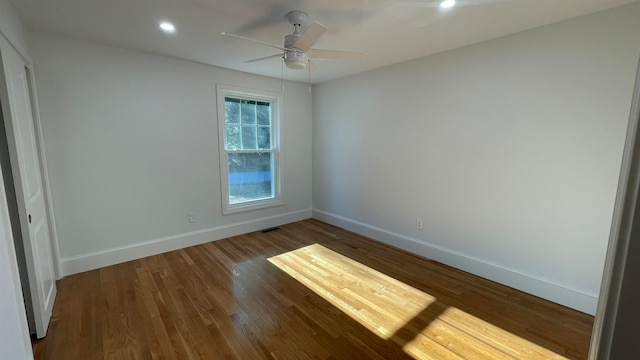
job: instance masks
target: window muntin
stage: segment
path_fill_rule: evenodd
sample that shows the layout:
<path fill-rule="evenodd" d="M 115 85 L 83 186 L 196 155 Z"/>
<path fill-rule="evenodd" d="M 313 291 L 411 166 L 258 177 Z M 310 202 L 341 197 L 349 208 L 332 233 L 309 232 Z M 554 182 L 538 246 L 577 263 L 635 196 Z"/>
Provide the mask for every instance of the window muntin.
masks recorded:
<path fill-rule="evenodd" d="M 280 188 L 279 152 L 278 129 L 280 95 L 261 91 L 218 85 L 218 117 L 220 136 L 220 151 L 223 212 L 225 214 L 282 204 Z"/>

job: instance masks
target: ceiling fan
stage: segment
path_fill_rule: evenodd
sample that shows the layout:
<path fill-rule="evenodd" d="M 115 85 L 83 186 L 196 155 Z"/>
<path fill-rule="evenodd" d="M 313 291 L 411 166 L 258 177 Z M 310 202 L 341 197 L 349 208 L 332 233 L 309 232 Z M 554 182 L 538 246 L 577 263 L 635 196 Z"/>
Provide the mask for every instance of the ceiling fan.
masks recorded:
<path fill-rule="evenodd" d="M 317 22 L 310 25 L 305 31 L 301 33 L 300 29 L 307 20 L 309 15 L 302 11 L 290 11 L 285 16 L 289 23 L 294 26 L 294 33 L 285 36 L 284 46 L 280 46 L 239 35 L 223 32 L 222 35 L 229 36 L 258 43 L 264 45 L 281 50 L 282 53 L 245 61 L 245 63 L 255 62 L 279 57 L 284 59 L 284 63 L 288 68 L 298 70 L 307 69 L 309 65 L 310 59 L 316 58 L 333 59 L 348 59 L 355 60 L 362 59 L 367 55 L 364 53 L 345 51 L 318 49 L 311 48 L 321 36 L 327 31 L 327 27 Z"/>

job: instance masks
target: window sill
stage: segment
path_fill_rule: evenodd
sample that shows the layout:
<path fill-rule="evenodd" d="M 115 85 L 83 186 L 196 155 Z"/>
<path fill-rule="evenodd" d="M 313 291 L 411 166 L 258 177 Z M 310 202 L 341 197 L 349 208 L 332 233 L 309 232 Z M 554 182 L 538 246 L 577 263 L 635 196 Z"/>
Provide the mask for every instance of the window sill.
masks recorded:
<path fill-rule="evenodd" d="M 284 204 L 282 199 L 267 199 L 263 200 L 259 200 L 248 202 L 236 204 L 229 205 L 227 204 L 223 206 L 223 215 L 228 215 L 233 214 L 255 210 L 267 208 L 271 207 L 280 206 Z"/>

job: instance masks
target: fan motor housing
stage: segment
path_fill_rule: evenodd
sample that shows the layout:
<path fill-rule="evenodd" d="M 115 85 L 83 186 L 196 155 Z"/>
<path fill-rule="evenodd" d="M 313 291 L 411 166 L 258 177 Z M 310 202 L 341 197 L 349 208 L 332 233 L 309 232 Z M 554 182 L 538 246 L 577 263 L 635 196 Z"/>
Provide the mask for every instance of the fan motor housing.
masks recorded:
<path fill-rule="evenodd" d="M 307 66 L 308 58 L 306 53 L 292 46 L 297 41 L 301 34 L 294 33 L 285 36 L 285 48 L 289 50 L 285 52 L 284 61 L 287 67 L 293 69 L 298 69 L 296 70 L 305 69 Z"/>
<path fill-rule="evenodd" d="M 292 33 L 294 34 L 289 34 L 285 36 L 285 41 L 284 46 L 285 48 L 289 48 L 293 46 L 293 44 L 297 41 L 300 36 L 300 34 L 298 34 Z"/>

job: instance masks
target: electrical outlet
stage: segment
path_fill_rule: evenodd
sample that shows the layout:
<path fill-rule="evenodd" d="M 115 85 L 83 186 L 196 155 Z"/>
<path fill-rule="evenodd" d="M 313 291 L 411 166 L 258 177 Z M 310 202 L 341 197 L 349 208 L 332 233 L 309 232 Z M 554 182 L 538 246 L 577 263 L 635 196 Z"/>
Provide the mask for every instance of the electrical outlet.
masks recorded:
<path fill-rule="evenodd" d="M 197 213 L 195 211 L 192 211 L 188 212 L 188 218 L 190 223 L 195 223 L 197 220 Z"/>
<path fill-rule="evenodd" d="M 416 229 L 423 230 L 423 220 L 418 218 L 417 220 L 416 218 Z"/>

